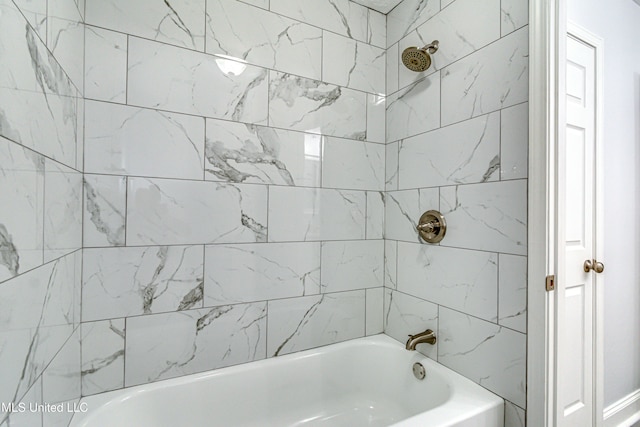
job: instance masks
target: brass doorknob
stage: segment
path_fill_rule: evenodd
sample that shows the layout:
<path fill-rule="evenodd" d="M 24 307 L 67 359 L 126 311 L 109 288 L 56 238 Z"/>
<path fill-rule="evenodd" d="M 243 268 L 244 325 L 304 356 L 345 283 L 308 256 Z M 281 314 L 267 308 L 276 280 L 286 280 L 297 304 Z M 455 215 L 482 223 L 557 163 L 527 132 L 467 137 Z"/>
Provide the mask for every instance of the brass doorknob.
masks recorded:
<path fill-rule="evenodd" d="M 604 270 L 604 264 L 595 260 L 586 260 L 584 263 L 583 268 L 584 266 L 584 271 L 587 272 L 593 271 L 597 273 L 602 273 Z"/>

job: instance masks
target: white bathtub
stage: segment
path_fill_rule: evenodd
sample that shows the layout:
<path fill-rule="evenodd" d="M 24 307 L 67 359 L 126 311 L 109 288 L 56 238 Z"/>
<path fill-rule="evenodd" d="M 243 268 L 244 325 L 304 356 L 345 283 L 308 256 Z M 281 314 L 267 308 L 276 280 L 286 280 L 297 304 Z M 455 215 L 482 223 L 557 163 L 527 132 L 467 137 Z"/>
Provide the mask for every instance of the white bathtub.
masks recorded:
<path fill-rule="evenodd" d="M 134 426 L 138 427 L 261 426 L 335 426 L 356 427 L 360 426 L 473 427 L 503 427 L 503 400 L 474 383 L 414 351 L 408 351 L 396 341 L 384 335 L 378 335 L 275 358 L 125 389 L 84 398 L 87 413 L 76 413 L 71 423 L 72 427 L 107 427 Z M 413 362 L 421 362 L 428 373 L 423 381 L 415 378 L 412 371 Z"/>

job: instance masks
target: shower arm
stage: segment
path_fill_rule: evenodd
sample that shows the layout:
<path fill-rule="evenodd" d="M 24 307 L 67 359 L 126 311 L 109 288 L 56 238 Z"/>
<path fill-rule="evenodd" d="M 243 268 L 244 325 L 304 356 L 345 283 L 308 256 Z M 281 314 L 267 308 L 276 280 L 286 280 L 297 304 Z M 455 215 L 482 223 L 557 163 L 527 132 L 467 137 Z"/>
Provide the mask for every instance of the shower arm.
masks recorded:
<path fill-rule="evenodd" d="M 438 50 L 439 46 L 439 42 L 438 40 L 434 40 L 433 42 L 428 45 L 424 46 L 421 50 L 427 51 L 429 54 L 433 54 L 434 53 Z"/>

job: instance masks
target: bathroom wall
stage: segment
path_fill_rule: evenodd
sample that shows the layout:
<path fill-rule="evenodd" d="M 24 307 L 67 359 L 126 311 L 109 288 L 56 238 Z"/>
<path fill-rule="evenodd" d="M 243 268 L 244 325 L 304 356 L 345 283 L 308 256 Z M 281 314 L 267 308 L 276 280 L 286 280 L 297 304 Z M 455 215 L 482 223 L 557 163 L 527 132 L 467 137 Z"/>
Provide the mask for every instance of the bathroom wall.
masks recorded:
<path fill-rule="evenodd" d="M 86 0 L 84 251 L 82 290 L 82 394 L 86 395 L 256 360 L 382 332 L 383 276 L 383 207 L 385 144 L 385 16 L 349 1 L 283 0 L 195 0 L 168 3 L 121 0 Z"/>
<path fill-rule="evenodd" d="M 421 351 L 507 399 L 507 425 L 523 425 L 525 407 L 527 100 L 527 4 L 521 0 L 405 0 L 387 16 L 348 1 L 284 0 L 193 0 L 159 5 L 148 0 L 77 0 L 47 4 L 47 0 L 0 0 L 0 61 L 10 66 L 0 69 L 0 188 L 5 206 L 0 217 L 0 376 L 2 401 L 53 402 L 288 353 L 384 331 L 400 341 L 428 326 L 437 331 L 438 345 Z M 440 245 L 421 245 L 413 228 L 422 211 L 439 208 L 449 221 L 448 235 Z M 399 65 L 399 54 L 408 45 L 424 45 L 437 37 L 442 45 L 427 73 L 413 74 Z M 49 414 L 23 418 L 14 414 L 10 425 L 64 425 L 67 419 Z"/>
<path fill-rule="evenodd" d="M 430 328 L 437 332 L 438 341 L 435 346 L 421 345 L 419 350 L 506 399 L 506 426 L 523 426 L 526 400 L 527 157 L 528 107 L 528 5 L 526 0 L 477 0 L 433 1 L 405 0 L 387 15 L 387 105 L 385 271 L 384 332 L 404 342 L 407 334 Z M 420 243 L 415 227 L 421 214 L 428 209 L 439 209 L 447 219 L 448 230 L 443 241 L 436 245 Z M 409 46 L 424 46 L 436 39 L 440 40 L 440 50 L 433 55 L 433 66 L 424 73 L 412 73 L 401 64 L 400 55 Z"/>
<path fill-rule="evenodd" d="M 11 403 L 37 404 L 76 401 L 80 396 L 80 314 L 82 219 L 83 98 L 83 5 L 73 0 L 51 2 L 36 0 L 0 0 L 0 199 L 2 208 L 0 212 L 0 401 L 4 405 L 0 412 L 0 426 L 42 426 L 66 425 L 71 414 L 40 411 L 9 414 L 6 407 Z"/>

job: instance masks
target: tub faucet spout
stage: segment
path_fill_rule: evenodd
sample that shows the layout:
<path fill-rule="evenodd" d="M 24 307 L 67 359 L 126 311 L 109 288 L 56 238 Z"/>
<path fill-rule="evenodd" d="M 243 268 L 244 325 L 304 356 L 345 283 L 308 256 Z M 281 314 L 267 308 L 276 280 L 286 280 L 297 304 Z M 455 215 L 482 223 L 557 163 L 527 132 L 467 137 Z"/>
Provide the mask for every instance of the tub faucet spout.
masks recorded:
<path fill-rule="evenodd" d="M 416 349 L 417 344 L 423 343 L 427 343 L 433 345 L 436 343 L 436 337 L 434 331 L 428 328 L 427 330 L 418 334 L 414 335 L 409 335 L 409 338 L 406 343 L 406 349 L 412 351 Z"/>

